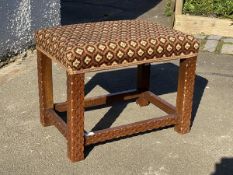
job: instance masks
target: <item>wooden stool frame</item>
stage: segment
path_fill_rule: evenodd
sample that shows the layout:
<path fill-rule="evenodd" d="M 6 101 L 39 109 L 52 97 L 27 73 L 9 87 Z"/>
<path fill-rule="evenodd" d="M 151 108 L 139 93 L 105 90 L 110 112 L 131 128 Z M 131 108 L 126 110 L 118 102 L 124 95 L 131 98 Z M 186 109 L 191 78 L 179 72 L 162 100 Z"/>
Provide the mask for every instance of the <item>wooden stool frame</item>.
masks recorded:
<path fill-rule="evenodd" d="M 52 67 L 52 60 L 41 52 L 37 50 L 39 94 L 40 106 L 40 120 L 43 126 L 47 126 L 54 125 L 63 135 L 67 139 L 68 155 L 69 159 L 73 162 L 79 161 L 84 159 L 84 150 L 85 146 L 113 139 L 131 135 L 163 127 L 175 125 L 175 131 L 182 134 L 188 133 L 190 129 L 190 125 L 192 108 L 192 102 L 194 86 L 196 63 L 197 58 L 195 57 L 183 59 L 180 59 L 176 107 L 167 102 L 149 91 L 150 77 L 150 64 L 146 64 L 138 65 L 137 78 L 137 89 L 132 90 L 84 99 L 84 89 L 85 85 L 84 80 L 84 73 L 78 74 L 71 74 L 67 73 L 67 101 L 63 103 L 54 104 L 53 99 Z M 150 102 L 168 114 L 159 118 L 155 118 L 124 125 L 91 132 L 86 132 L 84 129 L 84 114 L 85 108 L 100 105 L 110 105 L 115 102 L 132 100 L 134 99 L 141 106 L 147 106 Z M 56 111 L 62 112 L 67 111 L 67 123 L 63 121 Z"/>

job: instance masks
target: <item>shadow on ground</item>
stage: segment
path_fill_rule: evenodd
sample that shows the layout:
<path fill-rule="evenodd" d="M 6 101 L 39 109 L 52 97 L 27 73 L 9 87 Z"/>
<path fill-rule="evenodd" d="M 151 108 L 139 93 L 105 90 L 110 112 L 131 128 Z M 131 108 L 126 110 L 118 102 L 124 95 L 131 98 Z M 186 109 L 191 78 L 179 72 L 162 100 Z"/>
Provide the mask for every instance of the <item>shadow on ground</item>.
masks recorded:
<path fill-rule="evenodd" d="M 225 157 L 221 159 L 220 163 L 216 163 L 215 168 L 215 172 L 210 175 L 232 175 L 233 173 L 233 158 L 227 158 Z"/>
<path fill-rule="evenodd" d="M 81 0 L 77 1 L 73 0 L 61 0 L 61 24 L 64 25 L 77 23 L 90 22 L 94 22 L 108 20 L 136 19 L 134 18 L 136 18 L 157 5 L 161 0 L 106 0 Z"/>
<path fill-rule="evenodd" d="M 133 89 L 136 87 L 136 74 L 137 68 L 129 68 L 127 69 L 123 69 L 105 72 L 101 72 L 94 75 L 90 81 L 86 84 L 85 88 L 86 94 L 92 91 L 97 85 L 104 89 L 110 93 L 118 92 L 126 90 Z M 178 73 L 178 66 L 172 63 L 165 63 L 163 64 L 151 65 L 151 74 L 150 81 L 151 83 L 150 90 L 157 95 L 160 95 L 169 93 L 173 93 L 177 91 Z M 111 127 L 111 126 L 127 105 L 127 102 L 112 106 L 109 110 L 102 118 L 91 130 L 94 131 L 104 129 Z M 192 119 L 192 123 L 193 123 L 202 97 L 206 86 L 208 82 L 208 80 L 202 77 L 197 75 L 195 82 L 195 89 L 193 105 Z M 90 145 L 86 151 L 86 155 L 95 147 Z M 104 105 L 100 107 L 105 107 Z"/>

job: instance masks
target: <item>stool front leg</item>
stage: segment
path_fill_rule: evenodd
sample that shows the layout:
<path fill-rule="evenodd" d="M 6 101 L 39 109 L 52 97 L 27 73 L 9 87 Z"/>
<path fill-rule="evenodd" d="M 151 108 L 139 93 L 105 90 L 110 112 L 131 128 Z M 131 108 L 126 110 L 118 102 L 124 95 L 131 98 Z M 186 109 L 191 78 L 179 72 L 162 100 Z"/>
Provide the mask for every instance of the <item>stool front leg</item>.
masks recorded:
<path fill-rule="evenodd" d="M 46 115 L 46 110 L 52 108 L 53 108 L 53 92 L 52 73 L 52 61 L 45 55 L 39 51 L 37 51 L 37 60 L 38 78 L 39 94 L 40 112 L 40 121 L 43 126 L 47 126 L 51 125 L 47 113 Z"/>
<path fill-rule="evenodd" d="M 71 75 L 67 74 L 67 96 L 68 100 L 67 119 L 67 128 L 68 152 L 68 156 L 72 162 L 74 162 L 79 161 L 84 159 L 84 88 L 85 84 L 84 81 L 84 74 Z"/>
<path fill-rule="evenodd" d="M 193 57 L 193 58 L 184 59 L 180 60 L 179 74 L 178 83 L 177 98 L 176 103 L 177 119 L 177 123 L 175 127 L 175 131 L 182 134 L 188 133 L 190 131 L 191 117 L 192 109 L 192 105 L 194 89 L 195 76 L 196 64 L 197 57 Z"/>

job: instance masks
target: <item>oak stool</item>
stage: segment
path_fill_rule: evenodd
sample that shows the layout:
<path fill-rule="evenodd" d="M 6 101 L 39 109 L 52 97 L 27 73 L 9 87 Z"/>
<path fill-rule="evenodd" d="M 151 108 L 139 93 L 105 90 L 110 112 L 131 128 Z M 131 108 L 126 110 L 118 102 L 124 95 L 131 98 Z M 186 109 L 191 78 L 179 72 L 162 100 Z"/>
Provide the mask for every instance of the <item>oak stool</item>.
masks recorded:
<path fill-rule="evenodd" d="M 191 116 L 196 64 L 199 45 L 198 41 L 192 36 L 160 25 L 152 22 L 140 20 L 123 20 L 119 21 L 110 21 L 91 23 L 87 23 L 54 27 L 40 30 L 36 32 L 36 43 L 38 66 L 38 73 L 40 108 L 40 120 L 43 126 L 47 126 L 54 125 L 64 136 L 67 140 L 68 154 L 69 159 L 74 162 L 79 161 L 84 159 L 84 150 L 85 146 L 117 138 L 168 126 L 174 125 L 177 132 L 184 134 L 189 132 Z M 85 108 L 95 106 L 126 100 L 134 100 L 141 106 L 145 106 L 151 103 L 167 113 L 167 115 L 159 118 L 150 119 L 116 127 L 109 128 L 97 131 L 86 132 L 84 129 L 84 114 Z M 84 76 L 86 72 L 105 70 L 137 65 L 137 89 L 84 99 Z M 176 107 L 167 102 L 149 91 L 150 77 L 150 63 L 168 61 L 177 59 L 180 59 L 177 95 Z M 67 71 L 67 101 L 62 103 L 54 103 L 53 98 L 52 67 L 52 60 L 58 63 Z M 67 122 L 63 121 L 57 112 L 64 112 L 67 111 Z"/>

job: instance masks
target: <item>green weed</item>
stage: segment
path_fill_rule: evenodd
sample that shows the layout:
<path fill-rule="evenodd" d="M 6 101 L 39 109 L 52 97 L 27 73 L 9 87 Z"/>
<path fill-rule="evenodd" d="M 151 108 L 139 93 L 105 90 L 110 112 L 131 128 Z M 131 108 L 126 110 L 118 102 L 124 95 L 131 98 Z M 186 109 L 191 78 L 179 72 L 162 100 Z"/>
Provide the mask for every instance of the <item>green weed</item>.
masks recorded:
<path fill-rule="evenodd" d="M 228 18 L 233 19 L 233 0 L 185 0 L 183 11 L 185 13 L 201 16 L 209 16 L 223 18 Z"/>

